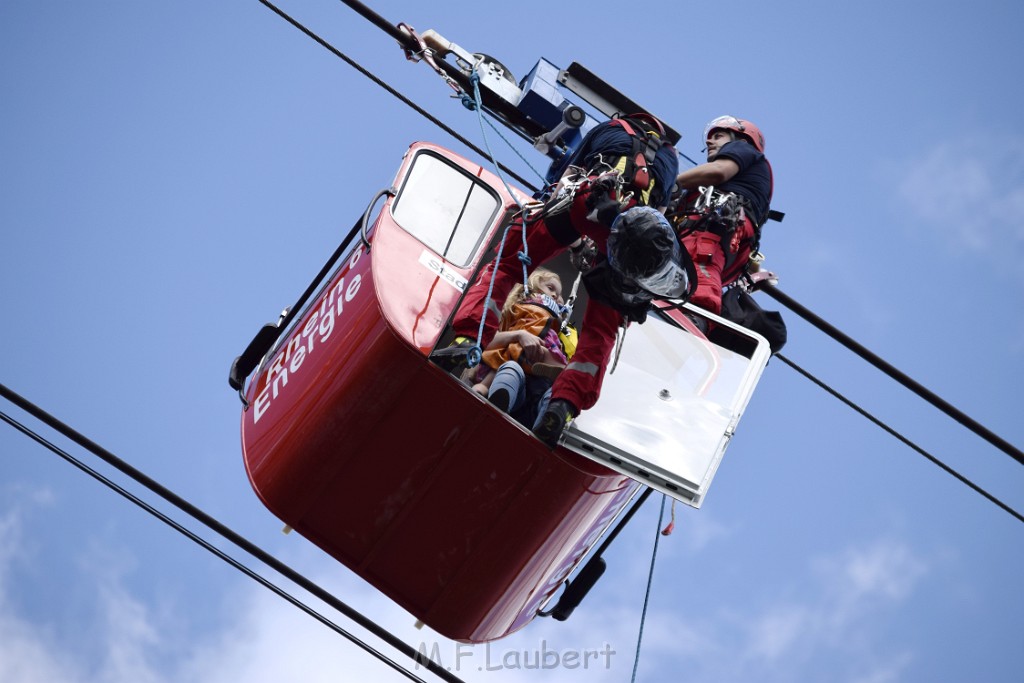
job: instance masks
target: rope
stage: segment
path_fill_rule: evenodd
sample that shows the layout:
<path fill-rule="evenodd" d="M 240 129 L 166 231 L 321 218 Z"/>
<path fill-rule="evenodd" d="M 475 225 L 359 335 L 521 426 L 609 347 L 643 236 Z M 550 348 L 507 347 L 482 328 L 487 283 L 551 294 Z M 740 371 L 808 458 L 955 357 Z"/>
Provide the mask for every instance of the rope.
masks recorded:
<path fill-rule="evenodd" d="M 474 88 L 474 94 L 471 98 L 468 93 L 461 92 L 459 97 L 462 105 L 471 111 L 478 112 L 479 120 L 488 124 L 492 129 L 541 181 L 543 186 L 547 184 L 547 177 L 535 168 L 531 163 L 504 135 L 491 120 L 483 117 L 483 109 L 482 100 L 479 90 L 479 73 L 475 65 L 469 79 Z M 497 161 L 492 156 L 491 161 L 497 165 Z M 486 134 L 484 134 L 485 146 L 487 146 Z M 488 153 L 490 149 L 488 145 Z"/>
<path fill-rule="evenodd" d="M 478 329 L 476 344 L 467 351 L 467 366 L 470 368 L 476 367 L 482 360 L 482 348 L 480 344 L 482 337 L 489 306 L 485 303 L 490 301 L 493 293 L 493 289 L 499 264 L 503 254 L 506 239 L 515 219 L 512 219 L 503 231 L 495 258 L 492 264 L 492 270 L 487 293 Z M 525 223 L 523 231 L 525 236 Z"/>
<path fill-rule="evenodd" d="M 486 122 L 506 144 L 526 165 L 541 181 L 543 185 L 547 185 L 547 180 L 546 176 L 536 169 L 530 162 L 503 134 L 500 129 L 495 126 L 494 122 L 489 119 L 485 119 Z"/>
<path fill-rule="evenodd" d="M 484 125 L 485 121 L 479 87 L 479 74 L 475 67 L 469 79 L 474 89 L 471 100 L 466 92 L 461 95 L 461 102 L 469 109 L 476 112 L 484 144 L 488 157 L 494 166 L 496 174 L 519 209 L 523 247 L 518 256 L 523 268 L 523 288 L 528 292 L 528 268 L 531 263 L 528 253 L 528 247 L 526 235 L 526 209 L 507 182 L 491 149 Z M 479 364 L 483 352 L 479 342 L 483 337 L 488 308 L 485 302 L 478 329 L 476 344 L 467 354 L 467 365 L 472 368 Z M 514 218 L 505 229 L 493 264 L 486 301 L 490 301 L 493 293 L 493 289 L 508 232 L 514 223 Z"/>
<path fill-rule="evenodd" d="M 622 348 L 624 344 L 627 328 L 629 323 L 626 321 L 617 329 L 616 337 L 615 351 L 608 373 L 610 375 L 614 373 L 617 368 Z"/>
<path fill-rule="evenodd" d="M 671 535 L 674 530 L 675 524 L 676 511 L 675 513 L 677 500 L 674 497 L 671 501 L 670 514 L 670 522 L 660 533 L 665 536 Z"/>
<path fill-rule="evenodd" d="M 482 100 L 479 88 L 479 74 L 475 67 L 469 79 L 473 87 L 473 97 L 474 109 L 477 113 L 478 121 L 480 125 L 481 133 L 488 156 L 494 166 L 496 173 L 506 190 L 518 207 L 523 217 L 523 229 L 522 233 L 523 245 L 523 250 L 520 254 L 520 259 L 523 263 L 524 281 L 524 289 L 526 288 L 527 268 L 530 263 L 525 231 L 526 223 L 526 209 L 507 182 L 500 168 L 496 158 L 491 148 L 483 125 L 486 120 L 483 114 Z"/>
<path fill-rule="evenodd" d="M 524 208 L 509 185 L 499 167 L 495 156 L 490 146 L 484 126 L 485 119 L 483 115 L 483 107 L 479 87 L 479 75 L 475 68 L 469 79 L 473 87 L 473 97 L 469 97 L 468 93 L 463 93 L 460 99 L 466 108 L 476 112 L 487 156 L 495 167 L 496 174 L 507 191 L 519 207 Z"/>
<path fill-rule="evenodd" d="M 636 650 L 631 679 L 631 683 L 635 683 L 639 661 L 645 620 L 650 596 L 658 545 L 665 508 L 665 499 L 668 497 L 663 494 L 663 498 L 658 520 L 647 585 L 641 617 Z"/>

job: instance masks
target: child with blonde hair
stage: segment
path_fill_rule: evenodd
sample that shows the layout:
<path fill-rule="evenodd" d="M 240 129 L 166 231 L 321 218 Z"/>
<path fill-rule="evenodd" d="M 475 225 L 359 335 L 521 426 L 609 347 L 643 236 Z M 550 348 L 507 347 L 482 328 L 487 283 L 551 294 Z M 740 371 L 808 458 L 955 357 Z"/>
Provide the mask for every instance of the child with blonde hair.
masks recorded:
<path fill-rule="evenodd" d="M 568 335 L 563 333 L 564 315 L 561 280 L 557 274 L 544 268 L 538 268 L 529 276 L 526 289 L 520 284 L 515 285 L 504 303 L 499 324 L 499 330 L 483 353 L 481 368 L 485 368 L 485 373 L 472 388 L 501 410 L 511 413 L 522 423 L 531 425 L 533 417 L 528 413 L 536 413 L 536 401 L 527 401 L 528 396 L 538 398 L 547 391 L 574 351 L 574 330 Z M 524 407 L 528 410 L 526 415 L 521 414 Z"/>

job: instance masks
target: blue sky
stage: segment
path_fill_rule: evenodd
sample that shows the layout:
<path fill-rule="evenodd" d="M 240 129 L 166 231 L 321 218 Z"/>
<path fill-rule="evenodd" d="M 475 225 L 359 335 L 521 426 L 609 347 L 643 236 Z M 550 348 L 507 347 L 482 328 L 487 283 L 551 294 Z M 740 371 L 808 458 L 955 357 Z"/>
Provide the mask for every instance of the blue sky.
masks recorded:
<path fill-rule="evenodd" d="M 389 183 L 409 142 L 425 139 L 473 154 L 254 1 L 158 3 L 2 0 L 0 8 L 0 300 L 6 322 L 0 345 L 0 380 L 416 644 L 438 639 L 304 539 L 285 535 L 248 486 L 241 460 L 238 400 L 226 384 L 228 366 L 258 328 L 296 298 L 376 191 Z M 575 7 L 525 0 L 512 6 L 399 1 L 372 4 L 387 20 L 435 30 L 471 51 L 492 54 L 521 78 L 541 56 L 563 66 L 578 60 L 682 131 L 681 152 L 699 159 L 703 124 L 723 112 L 755 120 L 765 133 L 776 180 L 775 207 L 788 216 L 767 228 L 762 248 L 781 289 L 1018 447 L 1024 444 L 1018 385 L 1024 374 L 1024 279 L 1024 101 L 1015 83 L 1024 63 L 1018 35 L 1024 12 L 1019 3 L 677 3 L 663 12 L 632 12 L 638 29 L 614 36 L 614 4 Z M 1024 526 L 776 361 L 767 369 L 701 510 L 679 509 L 675 534 L 661 540 L 638 680 L 777 681 L 1016 681 L 1024 667 Z M 401 680 L 326 629 L 6 426 L 0 434 L 0 679 L 5 681 L 150 682 Z M 614 649 L 610 668 L 482 671 L 483 649 L 461 659 L 466 681 L 621 681 L 629 678 L 658 509 L 650 503 L 611 550 L 609 572 L 574 617 L 562 625 L 542 619 L 492 647 L 492 658 L 535 649 Z M 784 309 L 790 335 L 785 354 L 1017 509 L 1024 510 L 1024 472 L 1018 463 L 945 417 Z M 393 41 L 336 0 L 281 3 L 283 8 L 479 144 L 478 124 L 425 65 L 407 63 Z M 438 640 L 444 664 L 454 664 L 455 645 Z M 505 163 L 524 169 L 512 151 L 497 152 Z"/>

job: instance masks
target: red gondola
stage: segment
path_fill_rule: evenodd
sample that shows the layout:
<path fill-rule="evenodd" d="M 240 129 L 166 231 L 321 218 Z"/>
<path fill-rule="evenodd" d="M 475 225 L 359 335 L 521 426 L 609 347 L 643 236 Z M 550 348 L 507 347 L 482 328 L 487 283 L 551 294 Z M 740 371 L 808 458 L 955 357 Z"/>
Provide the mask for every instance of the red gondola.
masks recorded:
<path fill-rule="evenodd" d="M 468 283 L 492 251 L 517 204 L 499 179 L 482 167 L 432 144 L 416 143 L 408 150 L 392 189 L 371 228 L 367 215 L 351 234 L 335 268 L 322 281 L 309 305 L 296 313 L 284 330 L 268 325 L 260 337 L 277 339 L 246 387 L 236 372 L 233 382 L 243 395 L 242 439 L 246 469 L 256 493 L 274 514 L 447 638 L 471 642 L 493 641 L 521 628 L 535 616 L 642 485 L 638 480 L 698 507 L 768 355 L 765 340 L 719 319 L 719 325 L 741 343 L 739 354 L 657 319 L 631 329 L 615 374 L 608 377 L 601 402 L 578 418 L 557 450 L 550 451 L 529 432 L 429 360 L 430 352 L 449 341 L 446 325 Z M 669 306 L 662 319 L 683 319 L 677 307 Z"/>

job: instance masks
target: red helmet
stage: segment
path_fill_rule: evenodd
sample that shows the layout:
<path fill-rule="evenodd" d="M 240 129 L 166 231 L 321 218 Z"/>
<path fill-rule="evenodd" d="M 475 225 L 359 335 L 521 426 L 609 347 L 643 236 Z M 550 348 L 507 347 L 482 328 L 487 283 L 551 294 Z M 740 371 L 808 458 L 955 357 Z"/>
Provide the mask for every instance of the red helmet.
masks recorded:
<path fill-rule="evenodd" d="M 732 131 L 736 134 L 745 138 L 761 152 L 764 153 L 765 142 L 764 137 L 759 128 L 751 122 L 726 115 L 715 118 L 707 124 L 704 130 L 704 138 L 706 141 L 710 132 L 715 129 L 723 129 Z"/>

